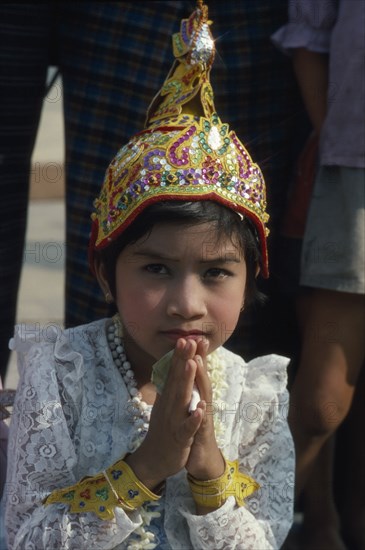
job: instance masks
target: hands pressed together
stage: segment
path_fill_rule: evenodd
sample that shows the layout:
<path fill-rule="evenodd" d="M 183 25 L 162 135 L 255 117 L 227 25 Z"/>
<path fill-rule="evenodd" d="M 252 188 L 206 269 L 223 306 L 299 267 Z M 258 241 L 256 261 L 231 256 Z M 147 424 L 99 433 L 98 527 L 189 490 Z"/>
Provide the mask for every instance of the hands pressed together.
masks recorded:
<path fill-rule="evenodd" d="M 220 477 L 225 469 L 225 462 L 216 442 L 214 430 L 213 415 L 207 412 L 207 404 L 212 403 L 212 390 L 207 368 L 206 360 L 209 343 L 203 339 L 199 341 L 181 338 L 177 341 L 167 381 L 161 396 L 158 395 L 152 411 L 149 430 L 144 441 L 136 451 L 125 459 L 137 476 L 151 491 L 167 478 L 185 468 L 190 475 L 200 480 L 208 480 Z M 194 381 L 198 387 L 201 399 L 195 411 L 188 413 Z"/>

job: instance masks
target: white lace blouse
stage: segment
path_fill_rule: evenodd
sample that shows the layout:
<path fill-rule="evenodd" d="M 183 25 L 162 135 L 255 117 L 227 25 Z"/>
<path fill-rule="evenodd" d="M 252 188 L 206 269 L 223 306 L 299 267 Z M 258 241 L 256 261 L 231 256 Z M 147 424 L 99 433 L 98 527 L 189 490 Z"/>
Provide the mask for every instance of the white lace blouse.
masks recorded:
<path fill-rule="evenodd" d="M 106 337 L 106 326 L 111 320 L 103 320 L 65 331 L 49 328 L 41 334 L 17 326 L 12 346 L 18 353 L 20 376 L 10 429 L 9 440 L 5 520 L 9 549 L 46 550 L 89 550 L 138 548 L 129 535 L 137 531 L 143 520 L 143 510 L 127 514 L 118 508 L 112 521 L 103 521 L 92 513 L 70 513 L 61 503 L 44 507 L 41 500 L 53 490 L 74 484 L 82 477 L 98 473 L 128 453 L 136 433 L 127 411 L 128 392 L 111 356 Z M 291 525 L 293 512 L 294 450 L 286 419 L 288 404 L 286 385 L 287 359 L 273 355 L 258 358 L 248 363 L 221 347 L 218 355 L 223 364 L 227 384 L 215 413 L 222 429 L 220 443 L 223 454 L 230 460 L 239 459 L 241 470 L 256 480 L 262 487 L 247 500 L 247 506 L 238 508 L 232 495 L 221 508 L 203 516 L 197 516 L 184 471 L 168 479 L 163 497 L 163 530 L 169 544 L 162 548 L 181 549 L 253 549 L 280 548 Z"/>

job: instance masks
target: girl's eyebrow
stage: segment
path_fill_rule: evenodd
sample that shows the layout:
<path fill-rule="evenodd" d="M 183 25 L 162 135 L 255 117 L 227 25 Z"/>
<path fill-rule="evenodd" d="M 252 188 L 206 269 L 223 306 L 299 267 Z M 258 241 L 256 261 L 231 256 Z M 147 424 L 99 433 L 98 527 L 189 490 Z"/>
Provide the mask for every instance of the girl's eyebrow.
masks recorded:
<path fill-rule="evenodd" d="M 241 259 L 240 255 L 236 255 L 229 251 L 228 253 L 213 257 L 212 256 L 200 258 L 199 263 L 206 264 L 215 264 L 240 263 Z M 167 255 L 159 251 L 141 249 L 133 252 L 133 256 L 139 256 L 149 258 L 156 260 L 177 262 L 181 259 L 176 257 Z"/>
<path fill-rule="evenodd" d="M 226 254 L 228 255 L 224 255 L 202 260 L 199 262 L 204 264 L 209 263 L 225 264 L 228 263 L 238 263 L 242 262 L 240 256 L 234 256 L 230 254 Z"/>
<path fill-rule="evenodd" d="M 155 251 L 150 249 L 143 250 L 145 249 L 141 249 L 133 252 L 133 255 L 137 256 L 141 256 L 155 259 L 164 260 L 174 261 L 178 261 L 178 258 L 174 258 L 173 256 L 169 256 L 159 251 Z"/>

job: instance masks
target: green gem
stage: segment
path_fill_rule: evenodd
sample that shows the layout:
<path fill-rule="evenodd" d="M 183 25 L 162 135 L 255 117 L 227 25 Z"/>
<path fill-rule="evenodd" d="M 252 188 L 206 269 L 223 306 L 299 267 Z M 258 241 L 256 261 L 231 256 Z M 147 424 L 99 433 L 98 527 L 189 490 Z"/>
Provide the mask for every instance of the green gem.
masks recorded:
<path fill-rule="evenodd" d="M 106 486 L 96 491 L 95 495 L 102 500 L 105 501 L 107 500 L 109 495 L 108 490 L 108 489 Z"/>

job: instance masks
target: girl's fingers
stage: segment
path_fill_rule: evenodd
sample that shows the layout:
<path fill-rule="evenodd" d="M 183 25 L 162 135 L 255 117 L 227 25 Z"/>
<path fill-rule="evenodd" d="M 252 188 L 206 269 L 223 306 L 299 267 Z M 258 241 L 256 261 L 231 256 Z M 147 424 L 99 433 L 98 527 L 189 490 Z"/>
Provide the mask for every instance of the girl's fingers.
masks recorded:
<path fill-rule="evenodd" d="M 202 339 L 197 342 L 197 346 L 196 355 L 200 355 L 203 361 L 205 368 L 207 368 L 207 357 L 209 346 L 209 341 L 206 339 Z"/>
<path fill-rule="evenodd" d="M 187 404 L 191 404 L 190 403 L 192 396 L 196 375 L 197 369 L 197 362 L 193 359 L 189 359 L 186 363 L 185 369 L 186 375 L 185 384 L 181 384 L 180 391 L 183 399 Z"/>
<path fill-rule="evenodd" d="M 194 412 L 192 412 L 190 416 L 186 418 L 186 419 L 182 424 L 180 430 L 179 428 L 178 436 L 180 443 L 184 443 L 188 444 L 190 440 L 193 438 L 199 429 L 203 421 L 204 413 L 201 408 L 197 408 Z M 192 442 L 190 441 L 190 445 Z"/>
<path fill-rule="evenodd" d="M 200 355 L 196 355 L 194 360 L 197 366 L 195 376 L 195 381 L 199 390 L 200 395 L 201 399 L 207 402 L 211 402 L 212 398 L 211 382 L 205 365 L 203 360 Z"/>
<path fill-rule="evenodd" d="M 191 395 L 197 368 L 196 363 L 193 359 L 196 352 L 196 342 L 192 340 L 179 339 L 176 344 L 175 350 L 172 359 L 172 363 L 162 396 L 165 403 L 169 403 L 176 410 L 176 406 L 182 406 L 184 412 L 191 399 Z"/>
<path fill-rule="evenodd" d="M 193 340 L 186 340 L 181 338 L 177 341 L 172 359 L 172 366 L 170 369 L 170 374 L 172 379 L 178 379 L 181 375 L 181 371 L 183 371 L 186 363 L 189 359 L 193 359 L 196 353 L 197 343 Z"/>

